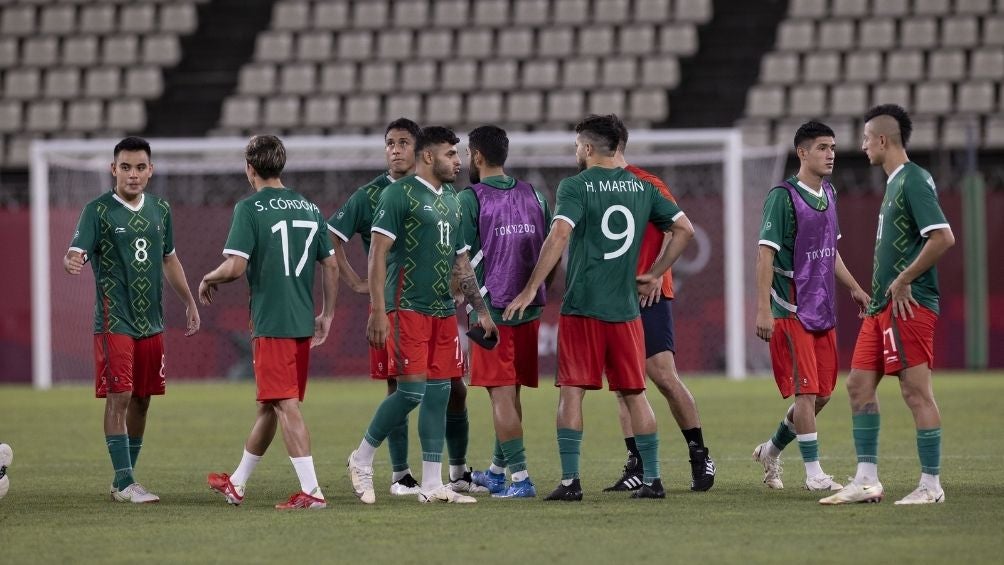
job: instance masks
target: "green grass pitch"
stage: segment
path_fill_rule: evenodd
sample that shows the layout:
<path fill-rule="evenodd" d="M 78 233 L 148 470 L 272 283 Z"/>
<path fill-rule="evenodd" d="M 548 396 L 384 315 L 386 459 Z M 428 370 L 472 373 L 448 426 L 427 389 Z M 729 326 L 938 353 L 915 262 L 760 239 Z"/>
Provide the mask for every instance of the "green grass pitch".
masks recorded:
<path fill-rule="evenodd" d="M 998 563 L 1004 549 L 1004 442 L 1001 438 L 1004 374 L 936 374 L 935 386 L 944 421 L 942 471 L 947 503 L 923 507 L 896 507 L 891 503 L 914 488 L 919 471 L 912 421 L 892 378 L 880 386 L 883 422 L 880 444 L 880 467 L 887 498 L 882 504 L 827 508 L 815 503 L 820 495 L 799 489 L 805 476 L 796 446 L 785 451 L 785 490 L 769 491 L 761 484 L 762 470 L 749 459 L 753 447 L 771 434 L 787 406 L 769 380 L 687 379 L 701 411 L 706 441 L 719 468 L 715 487 L 708 493 L 690 493 L 685 446 L 664 400 L 654 390 L 651 398 L 660 422 L 662 470 L 669 497 L 664 501 L 632 500 L 622 493 L 601 493 L 602 487 L 619 476 L 624 454 L 612 394 L 602 391 L 587 393 L 582 465 L 585 500 L 581 503 L 545 503 L 541 499 L 560 478 L 553 418 L 558 394 L 552 386 L 525 391 L 524 408 L 529 468 L 539 491 L 537 500 L 499 500 L 481 497 L 475 506 L 421 505 L 413 498 L 390 497 L 387 452 L 381 447 L 376 463 L 377 505 L 364 506 L 352 495 L 345 471 L 345 457 L 356 446 L 383 391 L 383 384 L 365 381 L 312 381 L 303 409 L 311 434 L 318 477 L 331 506 L 324 511 L 278 513 L 272 507 L 299 486 L 279 436 L 251 480 L 244 506 L 230 507 L 204 484 L 208 471 L 233 472 L 254 415 L 253 385 L 169 383 L 169 395 L 154 399 L 136 477 L 163 498 L 161 504 L 137 506 L 110 502 L 107 493 L 112 474 L 101 430 L 102 403 L 85 387 L 66 387 L 40 393 L 21 387 L 0 387 L 0 439 L 14 447 L 10 494 L 0 502 L 0 563 L 133 563 L 137 562 L 236 563 L 322 562 L 341 563 L 693 563 Z M 849 411 L 842 383 L 818 422 L 823 468 L 841 481 L 855 470 Z M 486 466 L 492 445 L 489 405 L 485 391 L 471 388 L 468 402 L 471 421 L 470 465 Z M 414 413 L 410 462 L 417 473 L 421 466 Z"/>

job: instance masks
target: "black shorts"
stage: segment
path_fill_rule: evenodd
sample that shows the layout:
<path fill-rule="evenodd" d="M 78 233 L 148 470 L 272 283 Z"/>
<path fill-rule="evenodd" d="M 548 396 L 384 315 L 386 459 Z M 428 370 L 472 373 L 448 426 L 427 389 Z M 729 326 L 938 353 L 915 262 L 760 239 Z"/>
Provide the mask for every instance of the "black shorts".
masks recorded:
<path fill-rule="evenodd" d="M 643 325 L 645 341 L 646 359 L 666 351 L 675 352 L 674 330 L 671 304 L 672 300 L 664 298 L 653 305 L 641 308 L 641 318 Z"/>

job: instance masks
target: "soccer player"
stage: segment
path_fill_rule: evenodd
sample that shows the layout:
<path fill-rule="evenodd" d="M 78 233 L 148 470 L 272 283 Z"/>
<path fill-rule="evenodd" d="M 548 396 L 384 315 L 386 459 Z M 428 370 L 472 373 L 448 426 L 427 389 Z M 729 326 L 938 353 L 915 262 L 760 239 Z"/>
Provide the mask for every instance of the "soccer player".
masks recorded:
<path fill-rule="evenodd" d="M 492 463 L 487 471 L 474 471 L 472 480 L 499 498 L 522 498 L 537 496 L 527 468 L 521 414 L 520 391 L 523 386 L 536 388 L 538 384 L 538 344 L 539 318 L 546 299 L 544 286 L 540 287 L 524 318 L 517 321 L 503 321 L 502 312 L 512 298 L 521 291 L 536 263 L 550 224 L 551 213 L 544 197 L 529 184 L 506 175 L 503 167 L 508 155 L 509 140 L 505 130 L 493 125 L 484 125 L 470 131 L 468 145 L 471 186 L 457 194 L 461 207 L 461 228 L 464 239 L 471 246 L 472 262 L 492 317 L 499 330 L 499 340 L 494 349 L 489 350 L 471 342 L 469 360 L 472 385 L 486 387 L 492 404 L 496 441 Z M 505 487 L 505 467 L 511 472 L 511 485 Z M 472 315 L 472 325 L 478 319 Z"/>
<path fill-rule="evenodd" d="M 875 106 L 866 114 L 862 147 L 872 165 L 879 165 L 888 176 L 886 190 L 879 214 L 874 258 L 871 301 L 857 338 L 847 385 L 852 414 L 853 434 L 858 464 L 854 480 L 838 493 L 820 500 L 822 504 L 882 501 L 884 492 L 878 476 L 878 441 L 880 422 L 877 387 L 883 375 L 898 375 L 902 395 L 914 418 L 921 471 L 919 486 L 895 504 L 927 504 L 944 502 L 945 494 L 940 482 L 941 418 L 932 390 L 933 340 L 939 305 L 936 263 L 954 243 L 954 235 L 939 204 L 934 181 L 926 170 L 909 161 L 906 150 L 913 125 L 906 111 L 896 104 Z"/>
<path fill-rule="evenodd" d="M 432 126 L 423 128 L 416 143 L 416 175 L 403 178 L 385 188 L 375 210 L 368 267 L 372 311 L 367 324 L 367 337 L 374 348 L 388 347 L 388 375 L 398 378 L 397 390 L 381 402 L 358 448 L 349 455 L 347 466 L 354 491 L 363 503 L 375 503 L 372 480 L 374 451 L 419 404 L 419 434 L 422 448 L 423 466 L 419 502 L 473 503 L 477 500 L 446 487 L 442 481 L 442 451 L 445 440 L 446 415 L 452 379 L 462 375 L 462 360 L 450 279 L 455 268 L 460 274 L 460 290 L 478 314 L 479 323 L 490 337 L 497 331 L 482 299 L 467 253 L 468 249 L 460 233 L 460 205 L 450 183 L 454 182 L 460 166 L 456 135 L 446 127 Z"/>
<path fill-rule="evenodd" d="M 716 468 L 704 443 L 700 418 L 694 398 L 680 378 L 675 365 L 675 336 L 671 303 L 673 297 L 672 274 L 670 269 L 661 278 L 661 284 L 652 294 L 641 297 L 641 317 L 645 339 L 645 372 L 666 399 L 672 414 L 680 428 L 689 452 L 692 476 L 691 491 L 707 491 L 713 486 Z M 604 491 L 637 490 L 641 486 L 644 472 L 626 405 L 618 394 L 619 418 L 628 451 L 628 458 L 621 478 Z M 654 264 L 669 242 L 669 238 L 653 224 L 648 223 L 642 239 L 636 274 L 642 275 Z M 620 140 L 614 161 L 617 166 L 652 184 L 668 199 L 675 201 L 666 184 L 654 174 L 627 163 L 624 153 L 629 135 L 627 129 L 618 118 Z"/>
<path fill-rule="evenodd" d="M 357 232 L 360 236 L 364 250 L 369 254 L 374 210 L 384 189 L 393 182 L 415 172 L 415 143 L 420 131 L 419 126 L 409 118 L 399 118 L 388 125 L 385 131 L 385 152 L 388 170 L 355 191 L 346 203 L 327 222 L 338 261 L 341 277 L 354 291 L 369 294 L 368 282 L 358 275 L 347 261 L 344 246 Z M 408 420 L 404 419 L 401 425 L 391 430 L 387 438 L 392 470 L 390 493 L 394 495 L 418 495 L 420 485 L 414 478 L 408 464 Z M 370 347 L 370 378 L 387 381 L 387 395 L 393 394 L 397 387 L 397 378 L 387 376 L 387 350 Z"/>
<path fill-rule="evenodd" d="M 563 480 L 545 500 L 579 501 L 583 498 L 579 477 L 579 457 L 582 438 L 582 401 L 586 389 L 601 389 L 604 370 L 611 390 L 623 395 L 644 467 L 643 485 L 631 495 L 635 498 L 665 498 L 660 476 L 656 419 L 645 394 L 644 339 L 639 313 L 639 295 L 648 295 L 658 287 L 657 280 L 679 256 L 693 235 L 693 227 L 680 209 L 651 184 L 616 166 L 614 160 L 620 137 L 616 117 L 591 115 L 576 125 L 576 158 L 582 173 L 560 181 L 555 216 L 538 261 L 526 285 L 505 310 L 503 320 L 519 319 L 534 300 L 541 283 L 559 260 L 565 246 L 570 244 L 567 285 L 559 319 L 557 384 L 560 388 L 557 416 L 557 433 Z M 673 236 L 665 253 L 645 274 L 634 276 L 641 239 L 649 221 Z"/>
<path fill-rule="evenodd" d="M 151 396 L 165 394 L 162 291 L 164 277 L 186 307 L 186 337 L 199 331 L 200 317 L 173 242 L 173 225 L 170 206 L 166 200 L 144 193 L 153 172 L 151 148 L 145 139 L 127 136 L 114 147 L 111 173 L 115 180 L 114 188 L 85 205 L 69 248 L 63 259 L 64 270 L 71 275 L 79 275 L 85 263 L 90 260 L 96 283 L 96 297 L 94 318 L 95 392 L 97 398 L 105 398 L 104 432 L 115 475 L 110 491 L 111 497 L 118 502 L 146 503 L 159 501 L 159 496 L 149 492 L 134 479 L 134 469 L 142 446 Z"/>
<path fill-rule="evenodd" d="M 793 439 L 797 439 L 805 468 L 805 488 L 811 491 L 838 490 L 843 487 L 824 472 L 820 464 L 816 416 L 828 402 L 837 380 L 836 317 L 836 280 L 845 285 L 863 313 L 869 298 L 846 268 L 836 248 L 840 236 L 837 218 L 835 190 L 825 177 L 832 173 L 836 148 L 834 132 L 826 124 L 810 121 L 801 125 L 795 134 L 793 143 L 800 165 L 798 173 L 771 189 L 765 202 L 758 246 L 756 335 L 769 343 L 775 380 L 782 397 L 786 399 L 794 395 L 795 399 L 772 438 L 756 447 L 752 458 L 764 467 L 764 484 L 773 489 L 782 489 L 780 453 Z"/>
<path fill-rule="evenodd" d="M 208 475 L 209 487 L 223 495 L 228 503 L 239 506 L 244 498 L 247 481 L 274 438 L 277 426 L 281 426 L 284 443 L 300 483 L 300 489 L 286 501 L 275 505 L 277 509 L 321 509 L 327 505 L 318 483 L 311 454 L 309 433 L 299 407 L 305 396 L 310 349 L 324 343 L 330 328 L 337 294 L 338 268 L 330 242 L 324 234 L 325 221 L 317 206 L 295 191 L 284 186 L 279 177 L 286 163 L 285 147 L 279 138 L 269 135 L 251 137 L 245 152 L 246 175 L 254 193 L 237 203 L 223 254 L 226 258 L 221 265 L 204 276 L 198 290 L 203 305 L 211 303 L 220 284 L 231 282 L 247 274 L 250 291 L 250 305 L 253 333 L 252 343 L 258 407 L 255 422 L 246 441 L 242 458 L 234 474 L 212 473 Z M 323 267 L 323 302 L 321 314 L 314 318 L 313 286 L 315 261 Z"/>

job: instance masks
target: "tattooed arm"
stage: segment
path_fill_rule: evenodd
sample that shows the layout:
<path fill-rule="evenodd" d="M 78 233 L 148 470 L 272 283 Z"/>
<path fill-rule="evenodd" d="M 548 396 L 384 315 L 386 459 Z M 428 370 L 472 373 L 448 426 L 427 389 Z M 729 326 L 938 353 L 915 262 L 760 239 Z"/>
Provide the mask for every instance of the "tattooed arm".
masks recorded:
<path fill-rule="evenodd" d="M 459 292 L 478 314 L 479 323 L 485 330 L 486 338 L 496 334 L 496 327 L 481 294 L 479 285 L 467 252 L 457 254 L 451 275 L 451 286 L 455 296 Z"/>

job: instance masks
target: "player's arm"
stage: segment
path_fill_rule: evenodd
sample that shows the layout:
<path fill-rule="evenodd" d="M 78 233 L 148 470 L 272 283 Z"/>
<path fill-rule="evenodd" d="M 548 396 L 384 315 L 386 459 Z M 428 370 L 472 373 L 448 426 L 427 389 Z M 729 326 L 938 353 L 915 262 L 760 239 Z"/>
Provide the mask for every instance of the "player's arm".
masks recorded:
<path fill-rule="evenodd" d="M 64 270 L 71 275 L 79 275 L 82 271 L 83 265 L 88 261 L 88 253 L 92 252 L 95 246 L 99 231 L 97 217 L 91 207 L 87 206 L 82 211 L 73 237 L 69 248 L 63 259 Z"/>
<path fill-rule="evenodd" d="M 497 333 L 497 329 L 481 294 L 479 285 L 467 251 L 457 252 L 451 278 L 456 281 L 455 285 L 466 300 L 478 314 L 479 324 L 485 331 L 485 336 L 489 337 Z"/>
<path fill-rule="evenodd" d="M 645 294 L 640 297 L 640 306 L 645 307 L 650 306 L 660 301 L 662 297 L 662 290 L 664 274 L 658 277 L 653 281 L 654 285 L 651 291 Z M 663 239 L 661 248 L 652 266 L 659 262 L 666 253 L 672 238 L 672 231 L 667 231 L 663 233 Z"/>
<path fill-rule="evenodd" d="M 324 344 L 329 332 L 337 299 L 339 272 L 340 267 L 336 255 L 330 255 L 320 261 L 322 270 L 321 274 L 322 290 L 322 311 L 315 319 L 315 330 L 311 342 L 311 348 Z"/>
<path fill-rule="evenodd" d="M 373 231 L 368 262 L 368 282 L 371 301 L 371 311 L 367 325 L 367 339 L 374 348 L 381 349 L 385 347 L 389 326 L 385 302 L 385 291 L 387 260 L 387 255 L 394 242 L 392 238 L 382 233 Z"/>
<path fill-rule="evenodd" d="M 64 269 L 68 274 L 75 275 L 81 274 L 83 266 L 86 262 L 84 253 L 78 250 L 73 249 L 69 249 L 63 259 L 63 263 Z"/>
<path fill-rule="evenodd" d="M 859 308 L 859 318 L 863 318 L 871 299 L 868 293 L 864 291 L 847 268 L 844 263 L 841 256 L 838 251 L 836 259 L 836 269 L 835 273 L 837 280 L 849 290 L 852 298 Z"/>
<path fill-rule="evenodd" d="M 956 242 L 950 226 L 943 227 L 926 233 L 927 240 L 916 259 L 893 280 L 887 291 L 892 303 L 892 316 L 901 316 L 903 320 L 914 317 L 912 306 L 920 305 L 912 296 L 911 284 L 918 277 L 936 265 L 941 256 Z"/>
<path fill-rule="evenodd" d="M 668 232 L 671 236 L 665 250 L 647 272 L 637 277 L 639 285 L 639 292 L 643 294 L 651 292 L 657 281 L 661 284 L 661 277 L 680 256 L 693 237 L 694 233 L 693 225 L 681 211 L 674 216 L 673 222 L 669 227 Z"/>
<path fill-rule="evenodd" d="M 223 284 L 231 282 L 243 276 L 247 267 L 248 259 L 240 255 L 228 254 L 223 262 L 215 269 L 206 274 L 200 282 L 199 291 L 200 302 L 204 305 L 208 305 L 212 303 L 213 298 L 219 284 Z"/>
<path fill-rule="evenodd" d="M 558 216 L 552 223 L 551 228 L 543 245 L 536 265 L 523 289 L 506 308 L 503 314 L 503 320 L 507 321 L 516 318 L 522 319 L 523 313 L 535 297 L 537 290 L 551 271 L 558 265 L 562 254 L 568 242 L 573 229 L 572 223 L 563 216 Z"/>
<path fill-rule="evenodd" d="M 352 291 L 361 294 L 368 294 L 368 286 L 367 281 L 361 278 L 351 265 L 348 260 L 344 247 L 344 243 L 339 235 L 329 230 L 329 236 L 335 252 L 335 258 L 338 266 L 340 278 L 347 284 Z"/>
<path fill-rule="evenodd" d="M 774 260 L 776 253 L 776 249 L 762 242 L 758 246 L 756 269 L 756 297 L 757 311 L 755 325 L 756 335 L 765 341 L 770 341 L 773 329 L 773 317 L 770 302 L 770 290 L 772 285 Z"/>
<path fill-rule="evenodd" d="M 168 283 L 185 306 L 187 325 L 185 336 L 191 336 L 198 332 L 200 325 L 200 318 L 196 302 L 190 290 L 182 264 L 175 251 L 163 258 L 163 267 L 164 275 Z"/>

